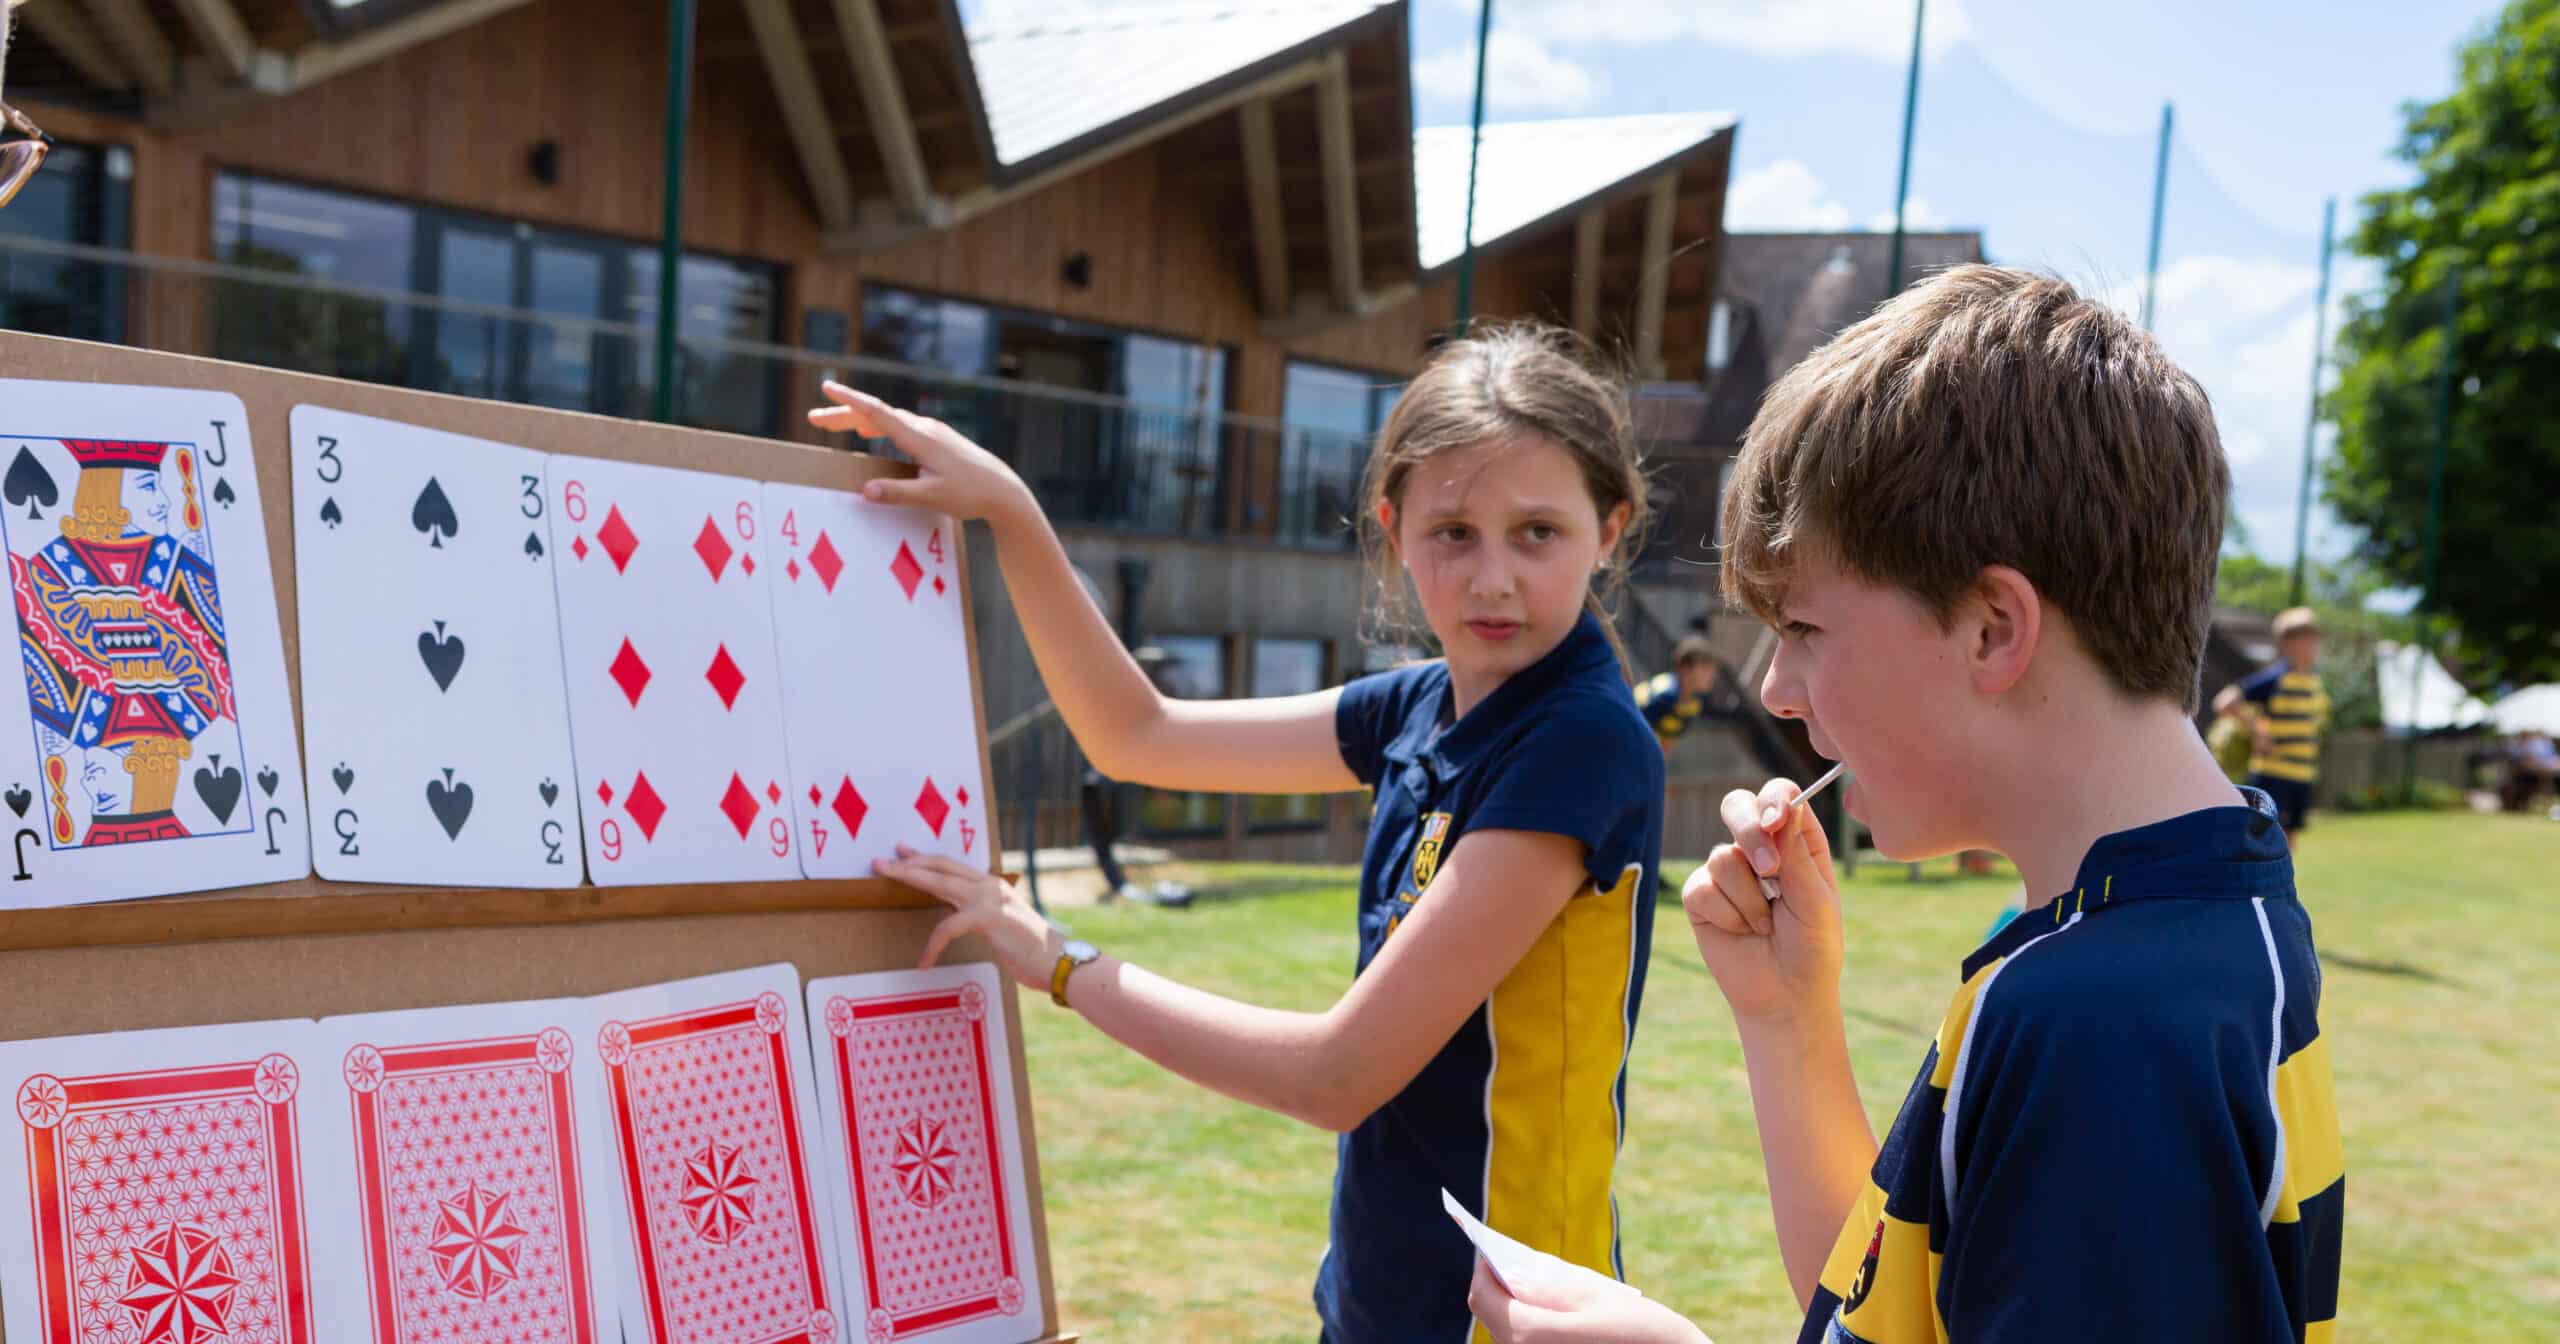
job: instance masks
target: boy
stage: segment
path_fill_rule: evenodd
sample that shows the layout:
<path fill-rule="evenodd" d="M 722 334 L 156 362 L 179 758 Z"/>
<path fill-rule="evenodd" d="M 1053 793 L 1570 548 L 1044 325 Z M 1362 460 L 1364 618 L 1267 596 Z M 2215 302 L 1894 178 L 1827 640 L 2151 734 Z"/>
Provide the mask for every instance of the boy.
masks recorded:
<path fill-rule="evenodd" d="M 1701 717 L 1728 719 L 1743 717 L 1742 693 L 1724 675 L 1705 637 L 1693 634 L 1679 640 L 1674 649 L 1674 670 L 1651 677 L 1636 690 L 1639 709 L 1652 727 L 1667 757 L 1680 737 Z"/>
<path fill-rule="evenodd" d="M 2280 658 L 2250 677 L 2223 690 L 2215 700 L 2216 708 L 2240 714 L 2251 722 L 2255 745 L 2249 764 L 2249 785 L 2270 795 L 2289 841 L 2305 825 L 2318 775 L 2319 738 L 2330 705 L 2316 667 L 2321 638 L 2315 613 L 2305 606 L 2282 611 L 2273 622 Z"/>
<path fill-rule="evenodd" d="M 1911 289 L 1810 357 L 1769 392 L 1724 498 L 1725 587 L 1784 636 L 1761 693 L 1772 712 L 1804 718 L 1817 748 L 1853 770 L 1849 803 L 1887 856 L 1909 860 L 1979 845 L 2010 856 L 2032 894 L 2028 911 L 1965 960 L 1952 1004 L 1883 1145 L 1874 1141 L 1851 1074 L 1841 1007 L 1841 920 L 1827 841 L 1783 781 L 1725 800 L 1735 845 L 1719 847 L 1684 893 L 1696 939 L 1740 1030 L 1783 1261 L 1806 1315 L 1801 1342 L 2327 1340 L 2334 1330 L 2344 1183 L 2312 941 L 2284 842 L 2264 795 L 2232 787 L 2191 725 L 2229 477 L 2205 395 L 2140 329 L 2058 281 L 2017 270 L 1967 265 Z M 1474 1301 L 1496 1340 L 1697 1340 L 1697 1329 L 1634 1294 L 1528 1290 L 1542 1301 L 1511 1298 L 1480 1268 Z"/>

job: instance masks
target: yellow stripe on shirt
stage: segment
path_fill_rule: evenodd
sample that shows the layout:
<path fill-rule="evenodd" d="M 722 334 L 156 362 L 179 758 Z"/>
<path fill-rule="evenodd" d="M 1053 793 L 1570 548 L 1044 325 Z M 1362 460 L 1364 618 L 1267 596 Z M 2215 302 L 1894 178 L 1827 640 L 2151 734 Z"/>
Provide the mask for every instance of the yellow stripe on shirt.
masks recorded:
<path fill-rule="evenodd" d="M 1621 1128 L 1614 1092 L 1629 1048 L 1626 997 L 1633 971 L 1635 903 L 1644 870 L 1632 864 L 1607 892 L 1586 883 L 1497 987 L 1487 1007 L 1494 1062 L 1487 1088 L 1488 1128 L 1485 1222 L 1510 1237 L 1614 1277 L 1615 1217 L 1610 1188 Z M 1472 1338 L 1489 1338 L 1479 1325 Z"/>

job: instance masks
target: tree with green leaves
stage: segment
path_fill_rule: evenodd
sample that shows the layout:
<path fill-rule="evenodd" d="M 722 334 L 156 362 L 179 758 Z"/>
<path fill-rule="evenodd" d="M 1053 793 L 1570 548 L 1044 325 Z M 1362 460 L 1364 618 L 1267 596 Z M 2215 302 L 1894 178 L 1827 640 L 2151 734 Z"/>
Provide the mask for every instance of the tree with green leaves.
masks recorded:
<path fill-rule="evenodd" d="M 2438 557 L 2427 609 L 2451 623 L 2447 650 L 2490 680 L 2524 683 L 2560 677 L 2560 0 L 2514 0 L 2459 51 L 2460 86 L 2441 102 L 2409 105 L 2398 156 L 2416 171 L 2410 186 L 2367 194 L 2351 246 L 2384 268 L 2381 290 L 2352 300 L 2340 338 L 2338 384 L 2326 402 L 2340 435 L 2325 474 L 2325 497 L 2341 519 L 2361 530 L 2360 558 L 2398 586 L 2428 585 L 2427 529 L 2442 387 L 2450 388 Z M 2448 292 L 2457 295 L 2450 352 L 2443 334 Z M 2439 383 L 2449 353 L 2450 384 Z"/>

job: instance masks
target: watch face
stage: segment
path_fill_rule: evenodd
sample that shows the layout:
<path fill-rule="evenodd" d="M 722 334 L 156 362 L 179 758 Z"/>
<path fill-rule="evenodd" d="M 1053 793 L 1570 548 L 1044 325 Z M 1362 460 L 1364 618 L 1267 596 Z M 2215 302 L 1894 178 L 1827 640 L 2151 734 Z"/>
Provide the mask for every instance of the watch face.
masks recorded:
<path fill-rule="evenodd" d="M 1062 944 L 1062 952 L 1072 960 L 1081 963 L 1095 959 L 1099 954 L 1097 949 L 1089 943 L 1081 940 L 1068 940 Z"/>

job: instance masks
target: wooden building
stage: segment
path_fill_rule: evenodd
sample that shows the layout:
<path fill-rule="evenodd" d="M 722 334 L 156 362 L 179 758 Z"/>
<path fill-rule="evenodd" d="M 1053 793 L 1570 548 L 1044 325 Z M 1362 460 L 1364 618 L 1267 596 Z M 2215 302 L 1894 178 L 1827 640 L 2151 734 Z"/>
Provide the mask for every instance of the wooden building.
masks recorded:
<path fill-rule="evenodd" d="M 1048 503 L 1123 630 L 1175 653 L 1177 681 L 1197 693 L 1274 694 L 1338 684 L 1373 662 L 1358 617 L 1361 570 L 1344 533 L 1367 443 L 1400 386 L 1454 319 L 1466 131 L 1414 127 L 1405 0 L 1225 0 L 965 31 L 953 0 L 698 0 L 683 175 L 677 416 L 695 424 L 797 439 L 820 376 L 844 376 L 960 423 L 1014 461 Z M 6 93 L 62 143 L 38 182 L 0 218 L 0 325 L 618 415 L 646 415 L 652 386 L 670 46 L 665 5 L 593 0 L 43 0 L 21 11 Z M 1621 350 L 1657 408 L 1703 401 L 1734 121 L 1693 115 L 1488 126 L 1478 195 L 1475 312 L 1567 322 Z M 1342 858 L 1359 827 L 1348 803 L 1149 797 L 1146 829 L 1211 853 Z M 1664 556 L 1701 540 L 1715 479 L 1689 442 L 1666 442 L 1664 541 L 1630 622 L 1640 654 L 1657 657 L 1704 592 Z M 987 564 L 981 598 L 990 721 L 1001 723 L 1042 700 Z M 1070 764 L 1054 734 L 1028 730 L 997 752 L 1000 771 L 1046 739 L 1049 838 L 1067 838 Z"/>

